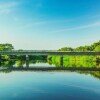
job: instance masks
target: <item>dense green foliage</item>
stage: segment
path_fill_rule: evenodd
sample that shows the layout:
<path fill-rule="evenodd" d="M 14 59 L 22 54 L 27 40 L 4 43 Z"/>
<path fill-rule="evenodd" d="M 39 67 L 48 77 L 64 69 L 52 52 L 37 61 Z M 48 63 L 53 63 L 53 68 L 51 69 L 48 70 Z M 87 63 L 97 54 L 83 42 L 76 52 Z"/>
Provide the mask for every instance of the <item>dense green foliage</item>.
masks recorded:
<path fill-rule="evenodd" d="M 94 56 L 63 56 L 63 67 L 95 67 L 94 64 L 95 62 L 96 64 L 96 57 Z M 53 64 L 57 66 L 58 67 L 62 66 L 61 65 L 61 60 L 60 56 L 48 56 L 48 62 L 51 64 Z M 89 64 L 89 65 L 88 66 L 88 64 Z"/>
<path fill-rule="evenodd" d="M 58 50 L 61 51 L 100 51 L 100 41 L 97 42 L 92 44 L 93 45 L 87 46 L 82 46 L 75 48 L 68 47 L 64 47 Z M 0 50 L 3 51 L 13 50 L 15 48 L 11 45 L 13 44 L 9 44 L 7 43 L 5 44 L 0 44 Z M 22 49 L 18 50 L 21 51 L 22 51 Z"/>
<path fill-rule="evenodd" d="M 92 44 L 93 45 L 87 46 L 82 46 L 75 48 L 68 47 L 64 47 L 58 50 L 61 51 L 75 51 L 79 52 L 82 51 L 83 52 L 88 51 L 86 52 L 91 51 L 93 51 L 100 52 L 100 41 L 97 42 Z M 64 65 L 65 67 L 70 61 L 70 65 L 72 62 L 80 62 L 78 61 L 83 62 L 95 62 L 96 60 L 96 56 L 87 56 L 83 55 L 85 56 L 63 56 L 63 61 L 65 62 Z M 58 66 L 60 66 L 60 56 L 48 56 L 48 60 L 49 62 L 57 65 Z M 100 59 L 99 55 L 98 58 L 99 59 Z M 75 67 L 75 64 L 74 65 Z"/>
<path fill-rule="evenodd" d="M 99 52 L 100 50 L 100 45 L 99 45 L 95 47 L 94 51 Z"/>
<path fill-rule="evenodd" d="M 7 43 L 5 44 L 0 44 L 0 51 L 10 51 L 14 49 L 15 48 L 11 45 L 13 44 L 9 44 Z M 2 56 L 3 61 L 4 59 L 8 59 L 12 57 L 13 56 L 3 55 Z M 0 58 L 1 60 L 1 55 Z"/>
<path fill-rule="evenodd" d="M 7 43 L 5 44 L 0 44 L 0 51 L 9 51 L 14 49 L 15 48 L 11 45 L 13 44 L 9 44 Z"/>
<path fill-rule="evenodd" d="M 87 46 L 82 46 L 75 48 L 68 47 L 64 47 L 58 50 L 61 51 L 93 51 L 100 52 L 100 41 L 97 42 L 92 44 L 93 45 Z M 77 61 L 81 60 L 84 61 L 84 60 L 87 61 L 95 61 L 96 59 L 96 57 L 90 56 L 92 57 L 84 56 L 64 56 L 64 60 L 67 61 L 74 61 L 72 60 Z M 61 57 L 57 56 L 47 56 L 49 57 L 45 56 L 34 56 L 30 55 L 29 58 L 29 60 L 33 60 L 31 59 L 36 60 L 40 60 L 40 59 L 44 60 L 49 59 L 49 63 L 50 61 L 50 60 L 54 62 L 55 61 L 59 62 L 59 58 Z M 0 51 L 9 51 L 14 49 L 15 48 L 11 45 L 13 44 L 9 44 L 7 43 L 5 44 L 0 44 Z M 13 56 L 9 55 L 11 56 L 3 55 L 2 56 L 3 61 L 5 59 L 16 59 L 21 60 L 19 59 L 24 60 L 26 59 L 25 55 L 22 55 L 24 56 L 18 55 Z M 18 50 L 21 51 L 22 51 L 22 49 Z"/>
<path fill-rule="evenodd" d="M 58 50 L 60 51 L 74 51 L 74 49 L 70 47 L 64 47 L 60 49 Z"/>
<path fill-rule="evenodd" d="M 68 47 L 64 47 L 58 50 L 61 51 L 98 51 L 99 53 L 100 49 L 100 41 L 97 42 L 92 44 L 93 45 L 87 46 L 82 46 L 75 48 Z"/>

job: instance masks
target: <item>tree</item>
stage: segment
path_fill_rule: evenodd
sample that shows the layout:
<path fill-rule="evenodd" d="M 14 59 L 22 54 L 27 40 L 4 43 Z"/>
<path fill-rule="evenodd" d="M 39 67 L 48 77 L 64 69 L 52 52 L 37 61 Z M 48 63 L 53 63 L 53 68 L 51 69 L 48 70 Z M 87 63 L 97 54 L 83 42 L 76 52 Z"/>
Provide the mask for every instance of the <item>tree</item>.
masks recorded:
<path fill-rule="evenodd" d="M 69 47 L 64 47 L 60 49 L 58 50 L 60 51 L 73 51 L 73 48 Z"/>
<path fill-rule="evenodd" d="M 100 52 L 100 45 L 99 45 L 95 47 L 94 51 L 99 52 Z"/>
<path fill-rule="evenodd" d="M 81 46 L 74 49 L 76 51 L 84 51 L 84 46 Z"/>
<path fill-rule="evenodd" d="M 100 41 L 99 41 L 97 42 L 96 42 L 89 46 L 80 46 L 74 49 L 70 47 L 64 47 L 58 50 L 61 51 L 78 51 L 76 52 L 80 51 L 84 52 L 91 51 L 99 51 Z"/>
<path fill-rule="evenodd" d="M 91 48 L 94 50 L 99 44 L 100 46 L 100 41 L 96 42 L 91 45 Z"/>
<path fill-rule="evenodd" d="M 11 45 L 13 44 L 9 44 L 8 43 L 4 44 L 0 44 L 0 50 L 3 51 L 9 51 L 14 49 L 15 48 Z"/>

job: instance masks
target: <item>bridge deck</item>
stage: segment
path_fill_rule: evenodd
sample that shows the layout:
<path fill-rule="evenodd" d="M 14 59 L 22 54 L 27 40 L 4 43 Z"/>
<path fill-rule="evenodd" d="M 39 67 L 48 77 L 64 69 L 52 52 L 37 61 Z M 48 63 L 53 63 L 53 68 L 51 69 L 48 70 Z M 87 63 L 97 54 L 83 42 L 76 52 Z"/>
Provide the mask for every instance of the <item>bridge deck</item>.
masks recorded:
<path fill-rule="evenodd" d="M 95 55 L 93 56 L 98 55 L 100 55 L 100 52 L 71 52 L 65 51 L 67 52 L 63 51 L 56 51 L 42 50 L 26 50 L 22 51 L 15 50 L 11 51 L 0 51 L 0 55 Z"/>

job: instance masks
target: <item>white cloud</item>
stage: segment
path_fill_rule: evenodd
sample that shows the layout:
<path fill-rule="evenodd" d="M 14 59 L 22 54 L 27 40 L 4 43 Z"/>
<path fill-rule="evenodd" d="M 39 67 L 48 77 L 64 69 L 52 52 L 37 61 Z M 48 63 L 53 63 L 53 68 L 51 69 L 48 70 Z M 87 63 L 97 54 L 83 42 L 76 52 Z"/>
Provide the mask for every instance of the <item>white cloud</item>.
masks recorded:
<path fill-rule="evenodd" d="M 17 6 L 18 3 L 16 2 L 6 2 L 8 3 L 4 3 L 0 4 L 0 13 L 2 14 L 6 14 L 11 13 L 13 9 L 12 8 L 16 6 Z"/>
<path fill-rule="evenodd" d="M 11 10 L 9 9 L 2 9 L 1 11 L 0 9 L 0 13 L 5 14 L 7 14 L 11 12 Z"/>
<path fill-rule="evenodd" d="M 100 22 L 95 22 L 97 23 L 94 23 L 82 26 L 75 27 L 63 29 L 55 31 L 53 31 L 53 33 L 62 32 L 75 30 L 85 29 L 90 28 L 97 26 L 100 26 Z"/>
<path fill-rule="evenodd" d="M 46 24 L 46 22 L 45 21 L 41 21 L 39 22 L 38 20 L 37 22 L 33 22 L 25 25 L 21 28 L 28 28 L 38 25 L 36 26 Z"/>
<path fill-rule="evenodd" d="M 10 3 L 6 3 L 0 4 L 0 9 L 3 9 L 12 7 L 16 6 L 17 3 L 15 2 L 8 2 Z"/>
<path fill-rule="evenodd" d="M 34 26 L 45 25 L 51 25 L 64 23 L 73 21 L 70 19 L 66 20 L 68 19 L 64 19 L 62 20 L 47 20 L 39 21 L 35 21 L 28 23 L 22 26 L 24 27 L 21 28 L 29 28 Z"/>

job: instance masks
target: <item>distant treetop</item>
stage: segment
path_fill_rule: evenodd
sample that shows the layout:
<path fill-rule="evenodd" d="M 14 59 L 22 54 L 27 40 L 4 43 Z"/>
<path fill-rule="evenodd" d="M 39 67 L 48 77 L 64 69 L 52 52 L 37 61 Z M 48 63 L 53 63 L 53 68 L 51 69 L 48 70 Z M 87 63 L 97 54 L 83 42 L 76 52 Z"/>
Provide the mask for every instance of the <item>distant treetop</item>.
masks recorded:
<path fill-rule="evenodd" d="M 82 46 L 75 48 L 68 47 L 64 47 L 58 50 L 61 51 L 95 51 L 100 52 L 100 41 L 99 41 L 97 42 L 96 42 L 89 46 Z"/>

